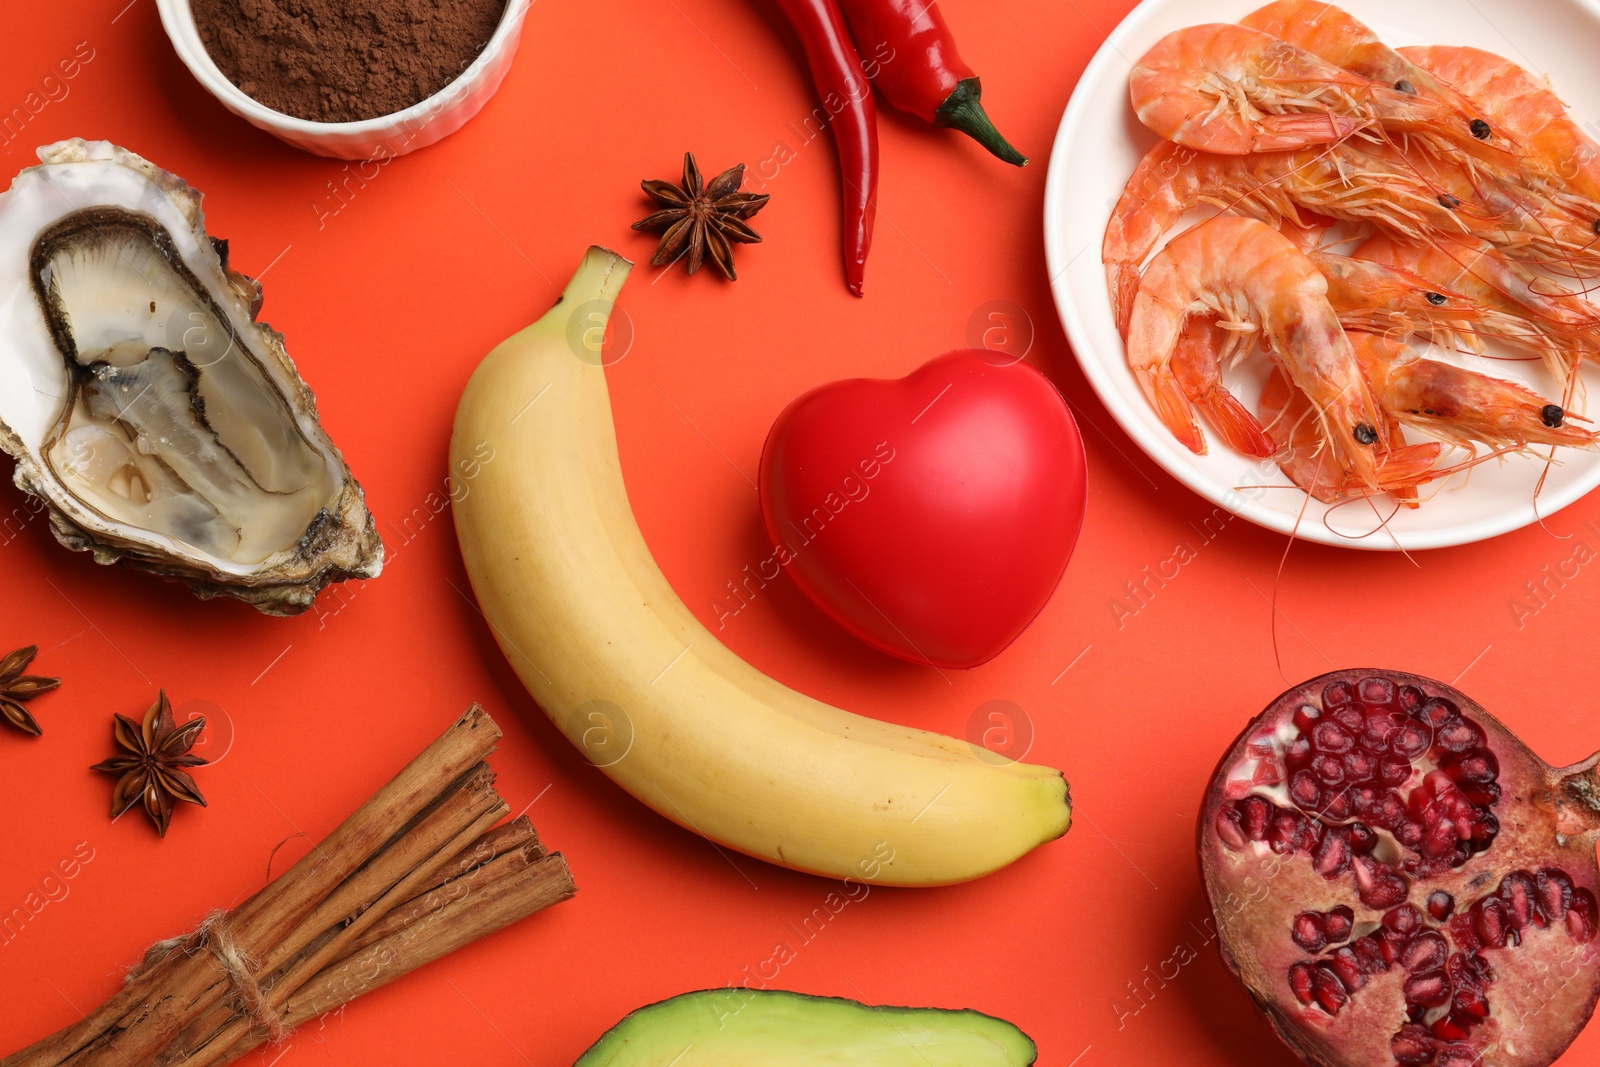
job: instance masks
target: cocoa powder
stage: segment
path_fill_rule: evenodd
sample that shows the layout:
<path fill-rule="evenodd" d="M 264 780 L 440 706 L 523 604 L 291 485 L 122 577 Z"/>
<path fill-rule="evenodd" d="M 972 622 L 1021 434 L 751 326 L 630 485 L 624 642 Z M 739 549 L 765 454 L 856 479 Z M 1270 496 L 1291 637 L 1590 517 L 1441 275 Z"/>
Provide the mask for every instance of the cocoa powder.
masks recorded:
<path fill-rule="evenodd" d="M 355 121 L 390 114 L 422 101 L 447 86 L 479 55 L 500 21 L 507 0 L 191 0 L 195 21 L 205 47 L 224 75 L 248 95 L 269 108 L 304 119 L 331 122 Z"/>

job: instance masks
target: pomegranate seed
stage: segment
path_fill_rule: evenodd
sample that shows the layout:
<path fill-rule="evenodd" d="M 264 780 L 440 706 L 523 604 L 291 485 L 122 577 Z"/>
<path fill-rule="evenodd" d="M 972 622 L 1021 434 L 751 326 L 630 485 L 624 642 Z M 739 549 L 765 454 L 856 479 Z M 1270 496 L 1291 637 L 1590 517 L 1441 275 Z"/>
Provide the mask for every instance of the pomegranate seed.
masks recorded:
<path fill-rule="evenodd" d="M 1294 917 L 1291 924 L 1291 938 L 1300 948 L 1309 953 L 1319 953 L 1328 943 L 1322 917 L 1313 912 L 1301 912 Z"/>
<path fill-rule="evenodd" d="M 1409 1002 L 1427 1007 L 1439 1007 L 1449 1002 L 1451 995 L 1451 986 L 1447 975 L 1441 970 L 1412 975 L 1406 978 L 1402 988 L 1405 999 Z"/>
<path fill-rule="evenodd" d="M 1228 849 L 1236 851 L 1243 849 L 1248 842 L 1241 826 L 1241 818 L 1236 806 L 1226 805 L 1219 810 L 1215 822 L 1215 826 L 1218 837 Z"/>
<path fill-rule="evenodd" d="M 1391 1039 L 1391 1054 L 1397 1063 L 1409 1067 L 1431 1063 L 1435 1055 L 1435 1048 L 1433 1038 L 1422 1026 L 1414 1024 L 1405 1024 Z"/>
<path fill-rule="evenodd" d="M 1413 905 L 1404 904 L 1387 912 L 1381 920 L 1384 927 L 1408 938 L 1421 929 L 1424 924 L 1422 913 Z"/>
<path fill-rule="evenodd" d="M 1260 841 L 1265 838 L 1274 806 L 1268 800 L 1256 795 L 1251 795 L 1238 802 L 1242 827 L 1247 838 L 1252 841 Z"/>
<path fill-rule="evenodd" d="M 1318 1004 L 1330 1015 L 1337 1015 L 1348 1000 L 1348 993 L 1338 977 L 1331 969 L 1319 965 L 1314 971 L 1312 977 L 1312 993 Z"/>
<path fill-rule="evenodd" d="M 1423 690 L 1415 685 L 1407 684 L 1400 687 L 1396 695 L 1396 705 L 1400 710 L 1407 713 L 1415 712 L 1426 701 L 1426 696 Z"/>
<path fill-rule="evenodd" d="M 1489 1003 L 1480 991 L 1457 989 L 1452 1002 L 1452 1015 L 1465 1024 L 1470 1020 L 1481 1020 L 1489 1015 Z"/>
<path fill-rule="evenodd" d="M 1447 821 L 1440 821 L 1426 827 L 1419 849 L 1422 855 L 1431 859 L 1437 859 L 1450 855 L 1454 852 L 1458 838 L 1454 824 Z"/>
<path fill-rule="evenodd" d="M 1351 781 L 1365 781 L 1376 776 L 1378 769 L 1378 763 L 1370 753 L 1357 749 L 1345 754 L 1342 758 L 1343 768 L 1343 777 Z"/>
<path fill-rule="evenodd" d="M 1327 717 L 1338 724 L 1354 738 L 1358 738 L 1364 730 L 1366 715 L 1362 708 L 1356 705 L 1350 705 L 1331 712 Z"/>
<path fill-rule="evenodd" d="M 1408 821 L 1394 828 L 1393 832 L 1401 845 L 1414 850 L 1419 847 L 1424 835 L 1424 829 L 1421 823 L 1414 821 Z"/>
<path fill-rule="evenodd" d="M 1349 824 L 1348 828 L 1350 835 L 1350 845 L 1353 853 L 1362 854 L 1370 853 L 1376 845 L 1378 840 L 1377 835 L 1367 826 L 1359 821 Z"/>
<path fill-rule="evenodd" d="M 1389 751 L 1392 740 L 1403 724 L 1393 712 L 1385 713 L 1368 717 L 1363 724 L 1360 736 L 1360 744 L 1367 751 L 1377 755 L 1383 755 Z"/>
<path fill-rule="evenodd" d="M 1452 956 L 1447 968 L 1457 988 L 1466 987 L 1481 990 L 1493 979 L 1493 972 L 1487 960 L 1476 954 L 1470 956 L 1460 951 Z"/>
<path fill-rule="evenodd" d="M 1303 810 L 1314 811 L 1320 807 L 1322 799 L 1322 788 L 1316 774 L 1306 768 L 1294 773 L 1290 780 L 1289 791 L 1290 798 Z"/>
<path fill-rule="evenodd" d="M 1312 760 L 1311 769 L 1321 783 L 1329 787 L 1335 787 L 1340 785 L 1344 782 L 1346 775 L 1345 763 L 1339 757 L 1331 755 L 1321 755 Z"/>
<path fill-rule="evenodd" d="M 1276 761 L 1263 761 L 1257 765 L 1251 780 L 1253 785 L 1268 786 L 1278 784 L 1282 779 L 1282 769 Z"/>
<path fill-rule="evenodd" d="M 1320 709 L 1307 705 L 1302 705 L 1293 713 L 1293 722 L 1302 734 L 1309 735 L 1314 725 L 1322 715 Z"/>
<path fill-rule="evenodd" d="M 1455 780 L 1482 784 L 1493 782 L 1499 775 L 1499 767 L 1497 759 L 1487 748 L 1476 748 L 1463 753 L 1446 765 L 1447 771 Z"/>
<path fill-rule="evenodd" d="M 1445 772 L 1459 782 L 1469 782 L 1480 785 L 1492 782 L 1499 776 L 1499 761 L 1489 749 L 1470 749 L 1462 753 L 1445 765 Z"/>
<path fill-rule="evenodd" d="M 1443 935 L 1432 929 L 1416 935 L 1402 957 L 1402 964 L 1406 970 L 1415 973 L 1433 971 L 1444 967 L 1449 954 L 1448 947 Z"/>
<path fill-rule="evenodd" d="M 1313 754 L 1313 750 L 1308 737 L 1300 736 L 1291 742 L 1285 751 L 1284 759 L 1287 767 L 1292 771 L 1300 769 L 1308 764 Z"/>
<path fill-rule="evenodd" d="M 1506 875 L 1499 887 L 1499 897 L 1505 904 L 1509 919 L 1515 929 L 1519 931 L 1526 929 L 1531 923 L 1543 927 L 1548 924 L 1538 909 L 1536 883 L 1533 875 L 1519 870 Z"/>
<path fill-rule="evenodd" d="M 1484 745 L 1485 735 L 1479 726 L 1470 720 L 1458 718 L 1441 725 L 1435 733 L 1435 744 L 1447 752 L 1460 753 Z"/>
<path fill-rule="evenodd" d="M 1394 701 L 1396 697 L 1396 686 L 1394 682 L 1386 678 L 1373 677 L 1362 680 L 1358 685 L 1359 698 L 1369 705 L 1385 705 Z"/>
<path fill-rule="evenodd" d="M 1436 732 L 1447 723 L 1459 716 L 1459 708 L 1452 702 L 1440 696 L 1427 700 L 1415 714 L 1416 718 Z"/>
<path fill-rule="evenodd" d="M 1504 903 L 1499 898 L 1491 897 L 1478 902 L 1474 907 L 1476 932 L 1484 948 L 1503 947 L 1512 932 Z"/>
<path fill-rule="evenodd" d="M 1355 687 L 1350 683 L 1343 680 L 1329 684 L 1324 690 L 1322 697 L 1324 707 L 1333 708 L 1345 705 L 1354 701 L 1356 697 Z"/>
<path fill-rule="evenodd" d="M 1383 795 L 1375 788 L 1371 786 L 1359 786 L 1350 790 L 1352 798 L 1352 805 L 1357 815 L 1362 816 L 1370 816 L 1376 812 Z"/>
<path fill-rule="evenodd" d="M 1274 816 L 1268 839 L 1272 851 L 1278 854 L 1288 854 L 1294 851 L 1294 843 L 1306 818 L 1298 812 L 1289 810 L 1278 810 Z"/>
<path fill-rule="evenodd" d="M 1499 802 L 1501 790 L 1498 784 L 1494 782 L 1483 783 L 1463 782 L 1461 786 L 1462 794 L 1473 804 L 1482 808 L 1490 807 Z"/>
<path fill-rule="evenodd" d="M 1392 869 L 1365 856 L 1356 856 L 1351 863 L 1354 868 L 1359 898 L 1366 906 L 1376 909 L 1387 909 L 1405 901 L 1408 891 L 1406 881 Z"/>
<path fill-rule="evenodd" d="M 1406 783 L 1412 775 L 1412 767 L 1408 761 L 1396 759 L 1385 759 L 1379 762 L 1378 773 L 1378 779 L 1384 786 L 1397 787 Z"/>
<path fill-rule="evenodd" d="M 1442 922 L 1449 918 L 1454 908 L 1454 900 L 1450 893 L 1443 890 L 1436 890 L 1429 895 L 1426 902 L 1427 910 L 1431 917 L 1437 921 Z"/>
<path fill-rule="evenodd" d="M 1469 909 L 1450 920 L 1448 924 L 1452 941 L 1465 953 L 1475 953 L 1481 946 L 1476 929 L 1474 913 Z"/>
<path fill-rule="evenodd" d="M 1350 907 L 1339 905 L 1331 909 L 1321 917 L 1322 928 L 1328 944 L 1340 944 L 1348 939 L 1354 927 L 1354 913 Z"/>
<path fill-rule="evenodd" d="M 1432 1024 L 1431 1029 L 1432 1036 L 1441 1041 L 1456 1041 L 1469 1036 L 1469 1031 L 1463 1019 L 1447 1015 L 1439 1018 Z"/>
<path fill-rule="evenodd" d="M 1431 731 L 1424 725 L 1411 721 L 1401 727 L 1394 735 L 1390 744 L 1391 751 L 1396 755 L 1408 760 L 1414 759 L 1426 752 L 1432 743 Z"/>
<path fill-rule="evenodd" d="M 1288 974 L 1288 982 L 1292 993 L 1303 1006 L 1310 1006 L 1313 1000 L 1313 980 L 1314 968 L 1311 963 L 1302 961 L 1294 964 L 1290 967 Z"/>
<path fill-rule="evenodd" d="M 1408 821 L 1406 804 L 1399 794 L 1391 790 L 1380 798 L 1371 816 L 1375 824 L 1387 829 L 1392 829 Z"/>
<path fill-rule="evenodd" d="M 1395 965 L 1403 953 L 1408 941 L 1407 937 L 1385 928 L 1381 928 L 1361 940 L 1372 940 L 1379 951 L 1384 962 L 1385 968 Z"/>
<path fill-rule="evenodd" d="M 1292 843 L 1294 852 L 1309 854 L 1314 852 L 1322 839 L 1323 831 L 1323 825 L 1314 819 L 1302 818 L 1298 824 Z"/>
<path fill-rule="evenodd" d="M 1387 970 L 1389 965 L 1385 960 L 1377 938 L 1371 935 L 1351 941 L 1351 947 L 1364 972 L 1368 974 L 1376 974 Z"/>
<path fill-rule="evenodd" d="M 1351 858 L 1349 843 L 1349 831 L 1342 827 L 1333 827 L 1326 832 L 1313 858 L 1314 868 L 1327 879 L 1334 879 L 1349 869 Z"/>
<path fill-rule="evenodd" d="M 1351 799 L 1348 790 L 1341 789 L 1325 799 L 1320 814 L 1327 820 L 1337 822 L 1350 818 L 1352 811 Z"/>
<path fill-rule="evenodd" d="M 1485 1067 L 1485 1062 L 1478 1051 L 1469 1046 L 1463 1045 L 1450 1045 L 1439 1050 L 1436 1067 Z"/>
<path fill-rule="evenodd" d="M 1573 890 L 1573 884 L 1565 872 L 1555 868 L 1547 868 L 1539 871 L 1535 876 L 1536 888 L 1540 910 L 1547 923 L 1562 920 L 1570 909 Z"/>
<path fill-rule="evenodd" d="M 1363 987 L 1368 981 L 1364 967 L 1350 946 L 1346 945 L 1339 948 L 1329 956 L 1326 964 L 1336 973 L 1347 991 L 1353 992 Z"/>
<path fill-rule="evenodd" d="M 1472 852 L 1481 852 L 1487 849 L 1499 832 L 1499 822 L 1492 814 L 1485 812 L 1480 812 L 1474 824 L 1469 841 Z"/>
<path fill-rule="evenodd" d="M 1329 721 L 1317 722 L 1311 732 L 1311 743 L 1320 752 L 1338 755 L 1348 751 L 1355 746 L 1354 737 L 1336 723 Z"/>
<path fill-rule="evenodd" d="M 1588 941 L 1593 938 L 1596 930 L 1596 898 L 1586 889 L 1578 888 L 1573 890 L 1570 909 L 1567 914 L 1567 927 L 1569 935 L 1579 941 Z"/>

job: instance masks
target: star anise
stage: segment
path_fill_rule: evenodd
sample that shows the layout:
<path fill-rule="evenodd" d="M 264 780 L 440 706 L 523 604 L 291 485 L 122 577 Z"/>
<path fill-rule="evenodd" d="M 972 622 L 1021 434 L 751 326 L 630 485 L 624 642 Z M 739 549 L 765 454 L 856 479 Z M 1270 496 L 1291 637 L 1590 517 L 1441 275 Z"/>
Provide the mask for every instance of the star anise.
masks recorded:
<path fill-rule="evenodd" d="M 39 736 L 42 731 L 33 716 L 22 706 L 22 702 L 59 687 L 60 679 L 21 674 L 37 654 L 37 647 L 31 645 L 11 652 L 0 661 L 0 719 L 17 729 L 32 736 Z"/>
<path fill-rule="evenodd" d="M 175 799 L 202 806 L 207 804 L 192 778 L 181 768 L 205 765 L 208 761 L 189 753 L 205 726 L 205 718 L 198 717 L 179 727 L 174 724 L 170 703 L 163 690 L 144 716 L 142 725 L 120 714 L 115 715 L 114 732 L 116 743 L 125 753 L 95 765 L 90 769 L 120 776 L 112 792 L 111 817 L 116 818 L 142 799 L 146 814 L 163 838 L 170 820 Z"/>
<path fill-rule="evenodd" d="M 685 153 L 682 186 L 663 180 L 644 180 L 640 186 L 662 208 L 632 225 L 634 230 L 664 230 L 651 264 L 661 266 L 687 254 L 687 272 L 694 275 L 708 256 L 729 280 L 736 279 L 730 242 L 759 243 L 763 239 L 745 222 L 763 207 L 770 197 L 766 194 L 739 192 L 745 167 L 741 164 L 731 167 L 704 185 L 692 153 Z"/>

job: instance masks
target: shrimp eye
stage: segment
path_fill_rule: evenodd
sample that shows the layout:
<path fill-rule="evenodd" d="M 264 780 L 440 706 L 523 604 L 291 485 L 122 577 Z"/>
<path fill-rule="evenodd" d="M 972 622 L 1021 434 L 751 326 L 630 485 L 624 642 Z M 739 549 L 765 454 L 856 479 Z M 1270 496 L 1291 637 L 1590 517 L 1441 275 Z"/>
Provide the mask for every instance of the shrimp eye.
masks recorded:
<path fill-rule="evenodd" d="M 1441 194 L 1437 199 L 1441 206 L 1453 210 L 1461 205 L 1460 199 L 1450 194 Z"/>
<path fill-rule="evenodd" d="M 1425 293 L 1425 298 L 1429 304 L 1436 306 L 1442 305 L 1446 303 L 1446 297 L 1441 293 L 1429 291 Z"/>
<path fill-rule="evenodd" d="M 1559 428 L 1563 425 L 1565 413 L 1562 407 L 1554 404 L 1550 404 L 1543 407 L 1541 411 L 1541 420 L 1548 428 Z"/>
<path fill-rule="evenodd" d="M 1353 435 L 1356 441 L 1363 445 L 1371 445 L 1375 443 L 1377 439 L 1377 433 L 1372 427 L 1365 424 L 1357 424 L 1353 431 Z"/>
<path fill-rule="evenodd" d="M 1394 86 L 1397 91 L 1414 95 L 1416 91 L 1414 87 L 1409 81 L 1403 79 L 1396 82 Z"/>
<path fill-rule="evenodd" d="M 1474 137 L 1480 140 L 1488 140 L 1491 134 L 1491 127 L 1487 122 L 1481 119 L 1474 119 L 1470 124 L 1470 131 Z"/>
<path fill-rule="evenodd" d="M 1592 227 L 1594 231 L 1598 234 L 1600 234 L 1600 219 L 1597 219 L 1594 223 Z"/>

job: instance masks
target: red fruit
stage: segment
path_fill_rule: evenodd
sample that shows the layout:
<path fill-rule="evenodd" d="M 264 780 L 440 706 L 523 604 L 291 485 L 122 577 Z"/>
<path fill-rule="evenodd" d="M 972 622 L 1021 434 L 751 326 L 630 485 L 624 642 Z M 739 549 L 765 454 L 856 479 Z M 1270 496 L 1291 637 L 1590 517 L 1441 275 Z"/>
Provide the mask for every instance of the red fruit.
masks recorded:
<path fill-rule="evenodd" d="M 767 536 L 795 584 L 846 630 L 877 649 L 922 664 L 965 669 L 994 658 L 1030 624 L 1057 587 L 1080 532 L 1086 499 L 1085 455 L 1074 419 L 1055 387 L 1040 372 L 1001 353 L 975 349 L 947 353 L 897 381 L 853 379 L 820 386 L 790 403 L 773 423 L 759 465 L 759 504 Z"/>
<path fill-rule="evenodd" d="M 1200 845 L 1203 872 L 1225 959 L 1290 1047 L 1318 1066 L 1547 1067 L 1574 1040 L 1600 997 L 1600 874 L 1594 851 L 1600 836 L 1600 756 L 1563 770 L 1549 768 L 1472 699 L 1441 683 L 1395 672 L 1345 671 L 1318 678 L 1283 695 L 1248 727 L 1218 767 L 1202 809 Z M 1250 784 L 1262 762 L 1271 765 L 1275 784 Z"/>

